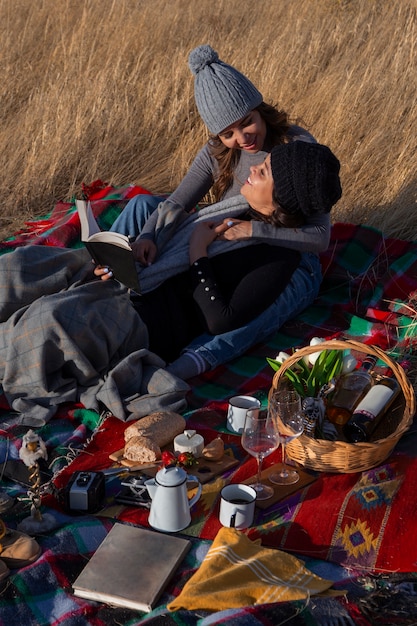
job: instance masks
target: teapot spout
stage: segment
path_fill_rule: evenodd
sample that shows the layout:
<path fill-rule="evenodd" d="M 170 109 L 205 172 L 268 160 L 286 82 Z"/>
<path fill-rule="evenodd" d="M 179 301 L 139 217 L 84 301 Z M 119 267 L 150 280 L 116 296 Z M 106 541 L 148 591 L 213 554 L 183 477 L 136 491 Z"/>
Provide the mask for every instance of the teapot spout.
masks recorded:
<path fill-rule="evenodd" d="M 147 489 L 149 496 L 153 499 L 155 495 L 157 490 L 157 486 L 156 482 L 154 478 L 147 480 L 144 483 Z"/>

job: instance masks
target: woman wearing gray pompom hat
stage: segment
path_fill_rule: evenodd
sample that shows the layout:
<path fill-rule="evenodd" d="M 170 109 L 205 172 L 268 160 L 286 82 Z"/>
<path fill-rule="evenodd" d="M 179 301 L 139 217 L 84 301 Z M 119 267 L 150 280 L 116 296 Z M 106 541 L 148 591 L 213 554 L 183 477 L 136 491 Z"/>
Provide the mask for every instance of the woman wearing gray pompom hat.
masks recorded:
<path fill-rule="evenodd" d="M 290 123 L 288 114 L 265 102 L 261 93 L 244 74 L 220 60 L 216 51 L 209 45 L 195 47 L 189 54 L 189 65 L 194 77 L 194 89 L 196 106 L 211 135 L 208 141 L 196 156 L 188 172 L 173 193 L 166 198 L 141 194 L 130 201 L 111 229 L 137 239 L 132 245 L 139 262 L 147 266 L 153 262 L 162 246 L 162 242 L 155 243 L 158 220 L 160 226 L 161 216 L 192 211 L 210 190 L 216 202 L 238 196 L 243 183 L 248 179 L 251 168 L 262 163 L 274 146 L 290 143 L 315 143 L 315 139 L 306 130 Z M 252 345 L 266 338 L 288 319 L 293 317 L 311 303 L 318 293 L 322 278 L 319 254 L 327 249 L 330 239 L 330 218 L 328 212 L 312 211 L 299 227 L 294 228 L 291 218 L 278 229 L 275 224 L 256 220 L 233 220 L 233 226 L 224 231 L 224 238 L 231 241 L 251 238 L 301 252 L 301 262 L 288 287 L 266 311 L 244 328 L 213 337 L 205 335 L 193 342 L 185 353 L 189 358 L 186 365 L 181 360 L 175 373 L 186 372 L 189 377 L 221 364 L 242 353 Z"/>
<path fill-rule="evenodd" d="M 161 202 L 189 212 L 211 192 L 213 199 L 218 201 L 239 195 L 242 183 L 246 180 L 251 166 L 262 162 L 273 146 L 297 140 L 312 142 L 316 141 L 308 132 L 298 126 L 290 124 L 288 113 L 264 102 L 262 94 L 245 75 L 232 66 L 220 60 L 216 51 L 210 45 L 201 45 L 190 51 L 188 63 L 194 78 L 194 95 L 198 111 L 211 135 L 208 141 L 198 153 L 187 173 L 176 189 L 166 199 L 159 196 L 139 195 L 130 201 L 111 229 L 138 240 L 134 247 L 138 260 L 145 265 L 155 259 L 158 250 L 151 245 L 157 218 L 155 213 L 144 228 L 145 222 Z M 307 246 L 312 246 L 316 249 L 326 247 L 327 241 L 321 230 L 305 241 Z M 248 231 L 245 236 L 252 236 Z"/>

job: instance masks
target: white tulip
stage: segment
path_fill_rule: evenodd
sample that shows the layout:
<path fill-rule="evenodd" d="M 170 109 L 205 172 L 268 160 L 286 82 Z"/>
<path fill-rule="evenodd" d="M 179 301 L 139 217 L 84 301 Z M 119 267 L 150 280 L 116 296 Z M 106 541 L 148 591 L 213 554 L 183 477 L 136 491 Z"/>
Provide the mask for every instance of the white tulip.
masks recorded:
<path fill-rule="evenodd" d="M 316 361 L 320 354 L 320 350 L 319 352 L 315 352 L 309 355 L 308 356 L 308 360 L 309 364 L 314 365 Z M 313 346 L 318 345 L 325 342 L 326 340 L 322 338 L 317 337 L 313 337 L 310 342 L 310 346 Z"/>
<path fill-rule="evenodd" d="M 289 354 L 283 351 L 280 351 L 278 355 L 275 357 L 275 361 L 282 364 L 285 360 L 287 360 L 290 356 Z"/>
<path fill-rule="evenodd" d="M 345 354 L 343 358 L 342 370 L 341 374 L 346 374 L 354 370 L 357 364 L 357 361 L 350 352 L 346 354 Z"/>
<path fill-rule="evenodd" d="M 306 366 L 309 367 L 310 363 L 309 362 L 309 357 L 307 356 L 303 356 L 301 359 Z M 300 369 L 302 369 L 300 365 L 297 363 L 295 363 L 294 367 Z M 297 352 L 303 348 L 297 348 L 296 347 L 295 352 Z"/>

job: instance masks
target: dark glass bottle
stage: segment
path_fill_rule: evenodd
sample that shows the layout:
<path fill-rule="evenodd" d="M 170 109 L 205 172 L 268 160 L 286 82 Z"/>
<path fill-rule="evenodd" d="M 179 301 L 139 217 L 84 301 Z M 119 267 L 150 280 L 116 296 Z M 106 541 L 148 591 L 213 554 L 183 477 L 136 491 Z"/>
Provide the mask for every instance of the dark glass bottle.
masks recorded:
<path fill-rule="evenodd" d="M 381 419 L 400 391 L 399 383 L 393 378 L 383 378 L 372 387 L 363 398 L 355 409 L 351 418 L 344 427 L 344 433 L 347 441 L 355 443 L 369 440 L 372 433 Z"/>
<path fill-rule="evenodd" d="M 366 357 L 359 368 L 343 376 L 337 381 L 335 390 L 329 403 L 326 410 L 327 419 L 334 424 L 340 426 L 344 426 L 351 417 L 355 408 L 358 403 L 373 385 L 373 379 L 370 371 L 375 365 L 377 358 L 371 355 Z"/>

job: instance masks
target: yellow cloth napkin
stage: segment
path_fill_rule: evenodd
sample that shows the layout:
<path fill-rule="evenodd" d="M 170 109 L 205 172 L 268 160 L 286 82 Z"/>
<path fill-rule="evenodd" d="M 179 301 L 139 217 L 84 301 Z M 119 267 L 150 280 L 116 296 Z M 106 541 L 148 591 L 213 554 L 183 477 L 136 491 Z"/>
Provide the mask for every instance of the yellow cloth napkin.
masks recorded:
<path fill-rule="evenodd" d="M 260 541 L 253 542 L 242 532 L 232 528 L 223 527 L 218 533 L 200 567 L 185 585 L 180 595 L 168 604 L 168 610 L 175 611 L 180 609 L 195 610 L 213 610 L 217 611 L 259 604 L 306 599 L 310 596 L 323 592 L 332 586 L 332 582 L 319 577 L 309 571 L 299 559 L 280 550 L 264 548 L 260 545 Z"/>

